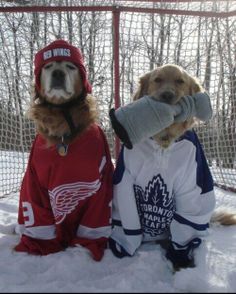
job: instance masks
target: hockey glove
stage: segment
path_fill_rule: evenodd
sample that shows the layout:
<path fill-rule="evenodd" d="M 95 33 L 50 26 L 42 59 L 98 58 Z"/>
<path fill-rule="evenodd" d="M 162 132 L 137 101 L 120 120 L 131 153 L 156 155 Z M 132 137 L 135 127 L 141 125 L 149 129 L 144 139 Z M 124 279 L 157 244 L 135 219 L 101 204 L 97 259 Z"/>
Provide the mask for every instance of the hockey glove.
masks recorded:
<path fill-rule="evenodd" d="M 198 93 L 192 96 L 185 96 L 175 105 L 170 105 L 163 102 L 157 101 L 151 96 L 145 96 L 125 106 L 110 110 L 109 114 L 112 126 L 116 134 L 128 149 L 132 149 L 133 144 L 137 143 L 158 133 L 175 122 L 182 122 L 194 116 L 204 121 L 208 120 L 212 114 L 212 110 L 209 96 L 205 93 Z"/>
<path fill-rule="evenodd" d="M 183 96 L 180 100 L 176 105 L 172 106 L 177 110 L 178 107 L 181 107 L 181 111 L 175 116 L 175 122 L 181 122 L 186 120 L 192 117 L 195 117 L 202 121 L 208 121 L 212 116 L 212 109 L 209 96 L 206 92 L 204 93 L 197 93 L 191 96 L 189 95 Z"/>

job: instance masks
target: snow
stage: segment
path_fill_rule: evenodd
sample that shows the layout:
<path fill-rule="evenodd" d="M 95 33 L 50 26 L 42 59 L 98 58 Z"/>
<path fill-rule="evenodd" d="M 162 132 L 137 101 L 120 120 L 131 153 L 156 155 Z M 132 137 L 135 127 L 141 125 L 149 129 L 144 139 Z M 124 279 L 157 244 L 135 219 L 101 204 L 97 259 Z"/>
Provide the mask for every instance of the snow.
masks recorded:
<path fill-rule="evenodd" d="M 25 253 L 15 253 L 13 248 L 19 240 L 19 236 L 14 234 L 17 218 L 18 194 L 12 194 L 0 200 L 0 292 L 30 292 L 35 293 L 58 292 L 85 292 L 92 293 L 119 292 L 141 292 L 145 293 L 152 292 L 159 292 L 174 293 L 178 292 L 187 293 L 198 292 L 235 293 L 236 289 L 236 226 L 224 227 L 213 223 L 209 230 L 209 234 L 203 242 L 200 248 L 196 249 L 195 254 L 196 268 L 183 269 L 173 274 L 165 259 L 163 249 L 158 245 L 150 243 L 143 244 L 134 257 L 121 259 L 114 257 L 108 248 L 105 252 L 104 258 L 99 263 L 93 260 L 86 249 L 81 247 L 69 248 L 65 251 L 45 256 L 31 256 Z M 225 208 L 229 209 L 236 208 L 236 194 L 228 192 L 215 188 L 217 201 L 217 208 Z"/>

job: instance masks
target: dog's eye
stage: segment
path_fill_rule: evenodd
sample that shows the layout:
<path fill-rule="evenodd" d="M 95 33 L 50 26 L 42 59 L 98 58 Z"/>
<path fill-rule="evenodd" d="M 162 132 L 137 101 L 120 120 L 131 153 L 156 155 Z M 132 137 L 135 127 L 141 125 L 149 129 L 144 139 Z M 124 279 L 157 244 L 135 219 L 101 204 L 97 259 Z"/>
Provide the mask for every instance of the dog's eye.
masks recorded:
<path fill-rule="evenodd" d="M 162 81 L 162 79 L 158 77 L 157 78 L 156 77 L 154 81 L 157 83 L 161 83 Z"/>
<path fill-rule="evenodd" d="M 52 67 L 54 65 L 50 64 L 48 64 L 44 66 L 44 69 L 48 69 Z"/>
<path fill-rule="evenodd" d="M 184 80 L 182 79 L 177 79 L 176 82 L 178 84 L 183 84 L 184 82 Z"/>
<path fill-rule="evenodd" d="M 68 64 L 65 66 L 71 70 L 76 70 L 76 66 Z"/>

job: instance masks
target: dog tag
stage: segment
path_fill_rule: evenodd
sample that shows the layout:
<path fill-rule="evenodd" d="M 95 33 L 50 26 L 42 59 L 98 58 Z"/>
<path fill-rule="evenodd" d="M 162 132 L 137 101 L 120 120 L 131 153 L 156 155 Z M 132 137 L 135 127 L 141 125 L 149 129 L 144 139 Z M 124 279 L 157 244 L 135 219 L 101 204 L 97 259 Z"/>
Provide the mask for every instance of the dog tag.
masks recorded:
<path fill-rule="evenodd" d="M 61 156 L 66 156 L 67 154 L 68 149 L 68 145 L 67 145 L 63 143 L 59 144 L 58 143 L 57 148 L 58 154 Z"/>

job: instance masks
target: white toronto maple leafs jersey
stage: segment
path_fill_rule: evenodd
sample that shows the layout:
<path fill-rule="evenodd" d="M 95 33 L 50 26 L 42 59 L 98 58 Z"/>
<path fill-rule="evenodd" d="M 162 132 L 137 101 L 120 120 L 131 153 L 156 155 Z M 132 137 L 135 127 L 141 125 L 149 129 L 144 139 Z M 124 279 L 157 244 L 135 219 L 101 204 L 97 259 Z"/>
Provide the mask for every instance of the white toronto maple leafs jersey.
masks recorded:
<path fill-rule="evenodd" d="M 119 248 L 128 253 L 128 255 L 133 255 L 135 251 L 140 245 L 144 241 L 163 239 L 171 236 L 171 240 L 181 246 L 185 246 L 195 238 L 206 235 L 210 219 L 215 206 L 215 197 L 213 187 L 213 180 L 202 148 L 195 131 L 187 131 L 179 140 L 175 142 L 167 149 L 163 149 L 151 138 L 134 145 L 132 150 L 122 147 L 115 171 L 113 180 L 114 184 L 114 194 L 112 214 L 113 222 L 113 227 L 111 238 Z"/>

